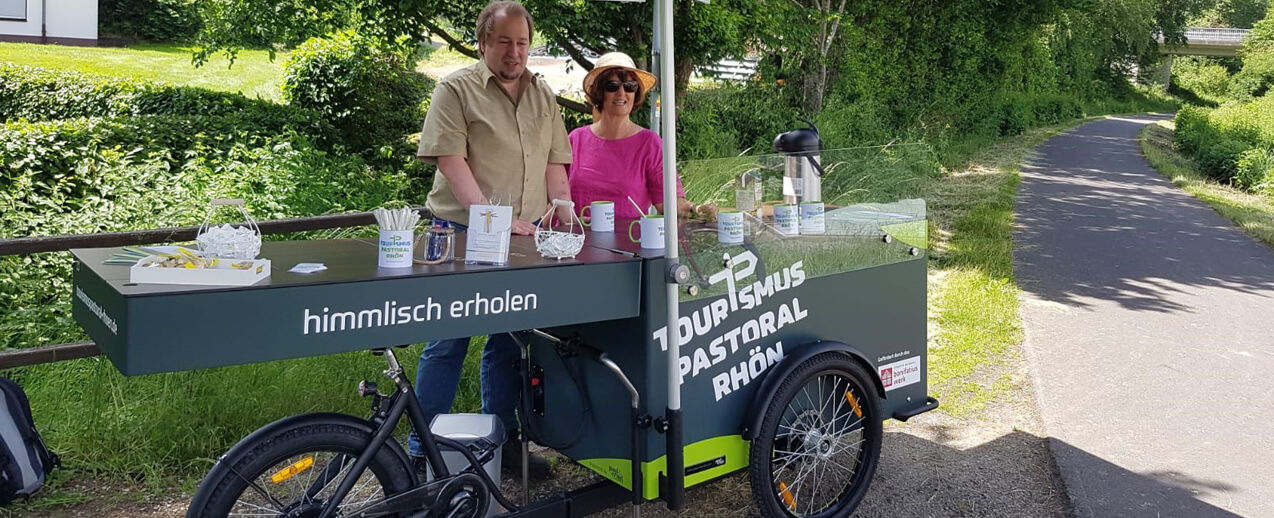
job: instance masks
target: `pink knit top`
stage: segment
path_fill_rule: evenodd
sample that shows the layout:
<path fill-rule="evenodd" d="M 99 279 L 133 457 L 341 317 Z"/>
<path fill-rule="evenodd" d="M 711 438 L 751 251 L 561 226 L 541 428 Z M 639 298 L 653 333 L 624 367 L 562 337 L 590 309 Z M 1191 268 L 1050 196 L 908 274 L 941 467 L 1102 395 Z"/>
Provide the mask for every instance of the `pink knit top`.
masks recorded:
<path fill-rule="evenodd" d="M 568 177 L 573 201 L 578 209 L 600 200 L 615 202 L 616 219 L 635 219 L 641 216 L 626 197 L 631 197 L 640 207 L 647 208 L 653 204 L 663 202 L 663 184 L 662 141 L 652 130 L 644 129 L 631 136 L 613 140 L 605 140 L 595 135 L 588 125 L 573 130 L 569 136 L 572 153 L 572 162 L 568 167 Z M 678 197 L 685 197 L 679 177 L 677 183 Z"/>

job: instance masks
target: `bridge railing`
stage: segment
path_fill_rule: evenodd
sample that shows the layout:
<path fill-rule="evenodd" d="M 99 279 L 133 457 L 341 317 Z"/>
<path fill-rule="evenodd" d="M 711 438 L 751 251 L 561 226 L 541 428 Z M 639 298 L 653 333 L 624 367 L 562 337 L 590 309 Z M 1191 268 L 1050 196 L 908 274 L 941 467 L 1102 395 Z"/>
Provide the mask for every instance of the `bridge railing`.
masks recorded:
<path fill-rule="evenodd" d="M 1245 37 L 1251 32 L 1247 29 L 1223 28 L 1189 28 L 1184 33 L 1187 41 L 1185 46 L 1198 45 L 1225 46 L 1237 47 L 1241 46 Z M 1161 43 L 1165 42 L 1162 34 L 1155 37 Z"/>

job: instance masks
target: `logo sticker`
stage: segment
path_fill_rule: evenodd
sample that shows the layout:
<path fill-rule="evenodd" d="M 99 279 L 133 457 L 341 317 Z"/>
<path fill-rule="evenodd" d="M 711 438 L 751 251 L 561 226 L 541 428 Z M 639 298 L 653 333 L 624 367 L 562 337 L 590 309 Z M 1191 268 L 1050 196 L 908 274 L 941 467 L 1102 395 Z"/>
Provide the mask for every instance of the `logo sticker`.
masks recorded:
<path fill-rule="evenodd" d="M 882 384 L 886 392 L 898 388 L 920 382 L 922 380 L 921 363 L 921 358 L 918 356 L 881 366 L 878 369 Z"/>

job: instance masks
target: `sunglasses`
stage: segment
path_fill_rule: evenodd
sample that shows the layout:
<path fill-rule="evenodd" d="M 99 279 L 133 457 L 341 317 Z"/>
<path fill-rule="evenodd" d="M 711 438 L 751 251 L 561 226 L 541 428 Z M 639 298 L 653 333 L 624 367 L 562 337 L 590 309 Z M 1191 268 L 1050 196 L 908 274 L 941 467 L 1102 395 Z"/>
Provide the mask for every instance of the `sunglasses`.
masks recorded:
<path fill-rule="evenodd" d="M 631 93 L 636 92 L 639 86 L 637 81 L 629 81 L 621 82 L 612 80 L 604 84 L 604 90 L 609 93 L 617 92 L 620 88 L 622 86 L 626 92 Z"/>

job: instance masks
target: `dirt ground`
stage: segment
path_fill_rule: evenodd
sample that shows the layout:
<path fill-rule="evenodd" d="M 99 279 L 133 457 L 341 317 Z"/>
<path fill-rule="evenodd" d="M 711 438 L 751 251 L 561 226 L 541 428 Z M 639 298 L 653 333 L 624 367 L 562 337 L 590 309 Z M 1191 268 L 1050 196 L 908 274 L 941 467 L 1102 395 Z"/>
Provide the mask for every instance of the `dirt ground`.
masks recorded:
<path fill-rule="evenodd" d="M 990 403 L 980 415 L 958 419 L 937 412 L 921 415 L 906 423 L 887 421 L 880 465 L 871 486 L 854 517 L 1069 517 L 1066 498 L 1042 432 L 1026 364 L 1017 359 L 997 369 L 1001 373 L 978 373 L 992 378 L 1007 373 L 1014 385 L 1008 393 Z M 71 480 L 66 486 L 85 497 L 85 501 L 40 511 L 0 515 L 46 518 L 60 517 L 155 518 L 182 516 L 191 495 L 181 491 L 158 495 L 133 483 L 110 483 L 89 479 Z M 685 517 L 738 517 L 755 516 L 745 472 L 688 490 Z M 582 486 L 595 479 L 590 472 L 563 459 L 555 469 L 555 478 L 532 486 L 532 498 Z M 648 503 L 641 508 L 644 517 L 678 516 L 659 503 Z M 631 516 L 631 506 L 621 505 L 597 516 L 608 518 Z M 505 479 L 505 493 L 518 503 L 521 493 L 514 481 Z"/>

